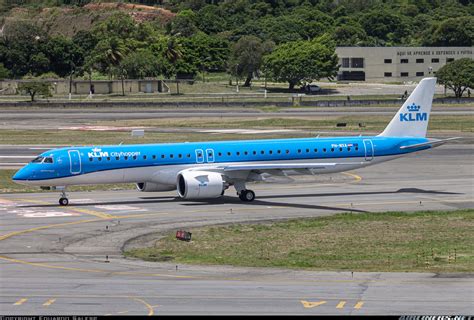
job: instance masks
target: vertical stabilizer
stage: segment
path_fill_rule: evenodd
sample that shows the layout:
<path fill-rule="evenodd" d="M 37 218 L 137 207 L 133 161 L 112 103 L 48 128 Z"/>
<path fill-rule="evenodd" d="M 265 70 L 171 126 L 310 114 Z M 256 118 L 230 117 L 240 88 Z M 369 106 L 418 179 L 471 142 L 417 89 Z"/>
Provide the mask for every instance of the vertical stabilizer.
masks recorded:
<path fill-rule="evenodd" d="M 426 134 L 430 115 L 435 88 L 436 78 L 423 78 L 420 82 L 385 129 L 379 136 L 396 137 L 426 137 Z"/>

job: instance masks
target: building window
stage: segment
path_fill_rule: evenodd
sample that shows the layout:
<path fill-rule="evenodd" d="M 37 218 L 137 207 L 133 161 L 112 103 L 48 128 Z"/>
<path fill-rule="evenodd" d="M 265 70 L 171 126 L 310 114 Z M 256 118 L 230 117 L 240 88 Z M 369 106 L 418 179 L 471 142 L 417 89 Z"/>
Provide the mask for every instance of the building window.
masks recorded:
<path fill-rule="evenodd" d="M 400 63 L 405 64 L 409 63 L 409 60 L 407 59 L 402 59 L 401 58 Z"/>
<path fill-rule="evenodd" d="M 424 72 L 416 72 L 416 76 L 424 76 Z"/>
<path fill-rule="evenodd" d="M 345 68 L 349 68 L 349 58 L 342 58 L 342 67 Z"/>
<path fill-rule="evenodd" d="M 392 63 L 392 59 L 384 59 L 384 63 L 387 64 L 391 64 Z"/>
<path fill-rule="evenodd" d="M 384 75 L 384 77 L 392 77 L 392 73 L 390 72 L 385 72 Z"/>
<path fill-rule="evenodd" d="M 451 62 L 455 60 L 454 58 L 447 58 L 446 61 L 447 63 Z"/>
<path fill-rule="evenodd" d="M 401 77 L 408 77 L 409 75 L 409 73 L 407 72 L 401 72 Z"/>
<path fill-rule="evenodd" d="M 424 59 L 416 59 L 416 63 L 424 63 Z"/>
<path fill-rule="evenodd" d="M 431 61 L 433 63 L 439 63 L 439 58 L 432 58 Z"/>
<path fill-rule="evenodd" d="M 351 67 L 354 68 L 364 68 L 364 58 L 351 58 Z"/>

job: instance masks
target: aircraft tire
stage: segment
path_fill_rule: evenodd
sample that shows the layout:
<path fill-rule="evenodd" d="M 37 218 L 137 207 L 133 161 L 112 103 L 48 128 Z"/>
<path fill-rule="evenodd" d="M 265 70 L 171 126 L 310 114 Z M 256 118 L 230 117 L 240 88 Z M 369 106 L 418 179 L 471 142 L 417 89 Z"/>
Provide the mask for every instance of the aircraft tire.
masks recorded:
<path fill-rule="evenodd" d="M 255 198 L 255 193 L 251 190 L 244 190 L 240 193 L 239 197 L 242 201 L 249 202 L 253 201 Z"/>
<path fill-rule="evenodd" d="M 62 198 L 59 199 L 59 204 L 62 206 L 67 206 L 69 202 L 67 198 L 62 197 Z"/>

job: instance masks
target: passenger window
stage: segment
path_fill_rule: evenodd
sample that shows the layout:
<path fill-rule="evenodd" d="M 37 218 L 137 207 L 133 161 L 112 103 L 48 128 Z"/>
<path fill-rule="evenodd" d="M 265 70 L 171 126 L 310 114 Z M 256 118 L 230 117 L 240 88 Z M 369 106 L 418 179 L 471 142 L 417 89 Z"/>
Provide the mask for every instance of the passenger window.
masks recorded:
<path fill-rule="evenodd" d="M 147 158 L 146 154 L 145 156 L 144 154 L 143 159 L 146 160 Z"/>
<path fill-rule="evenodd" d="M 298 149 L 298 153 L 301 153 L 301 149 Z"/>
<path fill-rule="evenodd" d="M 288 150 L 286 150 L 286 154 L 289 154 L 291 152 Z"/>
<path fill-rule="evenodd" d="M 163 155 L 162 153 L 161 158 L 164 159 L 165 157 L 164 153 Z"/>
<path fill-rule="evenodd" d="M 182 158 L 182 154 L 179 154 L 178 157 L 181 158 Z"/>
<path fill-rule="evenodd" d="M 116 156 L 115 159 L 118 160 L 120 159 L 119 156 Z"/>
<path fill-rule="evenodd" d="M 273 151 L 271 150 L 270 149 L 269 154 L 273 154 Z"/>
<path fill-rule="evenodd" d="M 155 159 L 156 159 L 156 155 L 153 155 L 152 158 Z"/>
<path fill-rule="evenodd" d="M 128 156 L 124 156 L 124 159 L 127 160 L 128 160 Z"/>
<path fill-rule="evenodd" d="M 175 156 L 172 154 L 170 154 L 170 158 L 173 158 Z"/>
<path fill-rule="evenodd" d="M 347 149 L 350 153 L 351 149 L 349 146 Z"/>
<path fill-rule="evenodd" d="M 227 152 L 227 155 L 230 156 L 231 156 L 231 152 Z"/>
<path fill-rule="evenodd" d="M 277 153 L 280 154 L 281 154 L 281 150 L 278 150 Z"/>
<path fill-rule="evenodd" d="M 258 153 L 255 151 L 253 151 L 253 155 L 256 155 Z"/>
<path fill-rule="evenodd" d="M 334 152 L 334 148 L 331 148 L 331 152 Z"/>
<path fill-rule="evenodd" d="M 100 157 L 99 156 L 98 161 L 101 161 L 103 159 Z"/>
<path fill-rule="evenodd" d="M 339 151 L 341 151 L 342 153 L 343 148 L 341 147 L 340 146 Z"/>
<path fill-rule="evenodd" d="M 265 153 L 262 149 L 261 152 L 262 155 Z"/>
<path fill-rule="evenodd" d="M 309 153 L 310 151 L 310 149 L 306 149 L 306 153 Z"/>
<path fill-rule="evenodd" d="M 317 153 L 318 151 L 317 147 L 316 149 L 315 147 L 314 152 Z"/>
<path fill-rule="evenodd" d="M 355 150 L 358 151 L 358 147 L 355 147 Z"/>
<path fill-rule="evenodd" d="M 137 156 L 133 156 L 133 160 L 136 160 L 137 158 Z"/>
<path fill-rule="evenodd" d="M 236 152 L 236 155 L 239 156 L 240 156 L 240 152 Z"/>
<path fill-rule="evenodd" d="M 218 156 L 222 156 L 222 153 L 220 152 L 219 151 Z"/>
<path fill-rule="evenodd" d="M 326 152 L 326 148 L 323 148 L 323 152 Z"/>
<path fill-rule="evenodd" d="M 192 156 L 189 154 L 187 154 L 187 158 L 190 158 Z"/>
<path fill-rule="evenodd" d="M 107 157 L 107 161 L 110 161 L 112 159 L 109 157 Z"/>
<path fill-rule="evenodd" d="M 89 162 L 90 160 L 92 163 L 93 159 L 94 158 L 89 158 Z"/>
<path fill-rule="evenodd" d="M 245 150 L 244 155 L 248 155 L 248 152 L 246 151 Z"/>

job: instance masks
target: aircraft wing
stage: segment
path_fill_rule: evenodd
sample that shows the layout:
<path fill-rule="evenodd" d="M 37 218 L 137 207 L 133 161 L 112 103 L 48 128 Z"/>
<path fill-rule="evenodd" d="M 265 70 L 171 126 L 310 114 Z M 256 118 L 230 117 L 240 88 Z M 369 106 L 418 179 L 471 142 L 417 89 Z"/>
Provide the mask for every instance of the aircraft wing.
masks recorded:
<path fill-rule="evenodd" d="M 346 165 L 346 166 L 355 165 L 359 165 L 363 162 L 345 163 L 317 163 L 309 162 L 307 163 L 286 163 L 264 164 L 240 164 L 223 166 L 222 168 L 224 172 L 235 171 L 258 171 L 281 170 L 318 169 L 323 169 Z"/>
<path fill-rule="evenodd" d="M 424 143 L 412 144 L 414 145 L 401 146 L 400 149 L 410 149 L 427 146 L 436 147 L 445 143 L 449 141 L 454 140 L 460 139 L 460 137 L 452 137 L 454 138 L 450 138 L 441 140 L 432 140 Z"/>

